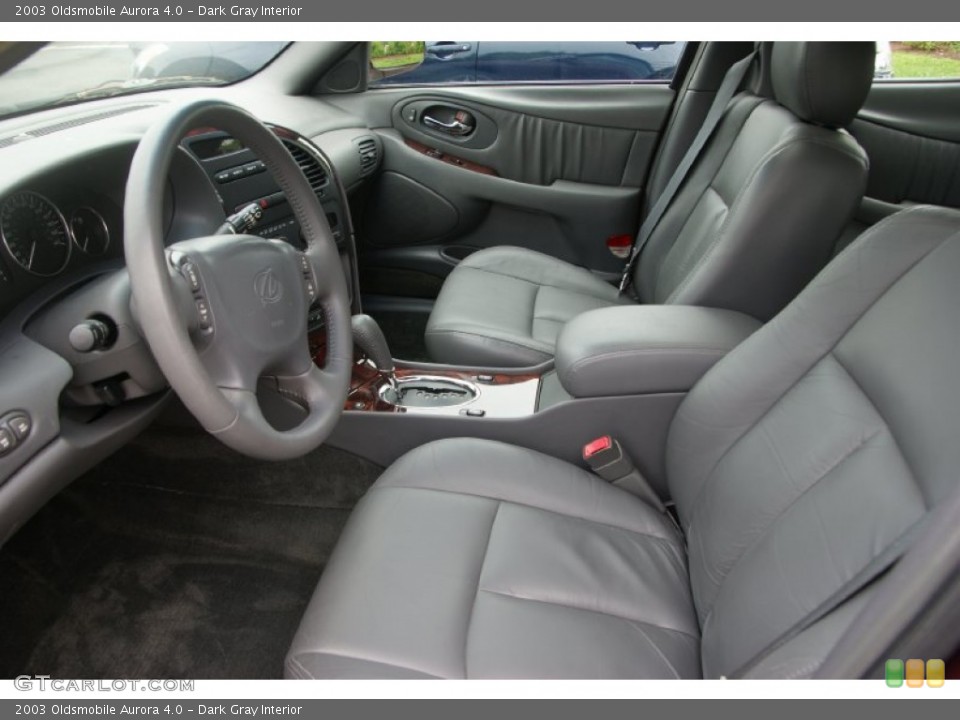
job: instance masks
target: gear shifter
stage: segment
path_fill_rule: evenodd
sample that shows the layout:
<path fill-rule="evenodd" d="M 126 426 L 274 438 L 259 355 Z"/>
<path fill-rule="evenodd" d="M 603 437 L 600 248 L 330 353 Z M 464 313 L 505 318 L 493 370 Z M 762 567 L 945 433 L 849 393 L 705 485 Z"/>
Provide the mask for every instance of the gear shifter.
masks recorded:
<path fill-rule="evenodd" d="M 395 365 L 387 342 L 378 324 L 371 316 L 364 314 L 358 314 L 353 316 L 351 320 L 353 340 L 356 345 L 374 365 L 391 387 L 396 402 L 399 398 L 399 392 L 395 375 Z"/>

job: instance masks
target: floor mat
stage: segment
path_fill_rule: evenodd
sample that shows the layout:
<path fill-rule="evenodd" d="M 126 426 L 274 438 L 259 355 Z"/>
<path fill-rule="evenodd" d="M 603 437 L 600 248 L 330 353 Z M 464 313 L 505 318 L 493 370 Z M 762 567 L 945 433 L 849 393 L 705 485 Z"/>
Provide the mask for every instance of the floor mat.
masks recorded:
<path fill-rule="evenodd" d="M 169 431 L 150 431 L 67 489 L 32 519 L 0 552 L 0 611 L 4 640 L 0 654 L 0 675 L 41 674 L 72 678 L 190 677 L 199 678 L 279 678 L 285 652 L 324 565 L 353 506 L 382 469 L 342 451 L 324 447 L 303 459 L 286 463 L 260 463 L 238 455 L 200 432 Z"/>

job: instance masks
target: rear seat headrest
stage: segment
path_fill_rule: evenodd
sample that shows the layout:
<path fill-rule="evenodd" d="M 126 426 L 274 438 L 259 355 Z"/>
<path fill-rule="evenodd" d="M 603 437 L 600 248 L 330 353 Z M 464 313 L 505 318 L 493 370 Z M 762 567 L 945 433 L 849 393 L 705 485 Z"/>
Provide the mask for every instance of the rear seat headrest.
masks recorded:
<path fill-rule="evenodd" d="M 775 99 L 805 121 L 829 127 L 843 127 L 849 124 L 863 105 L 872 84 L 876 51 L 874 42 L 775 42 L 771 55 L 771 81 Z"/>

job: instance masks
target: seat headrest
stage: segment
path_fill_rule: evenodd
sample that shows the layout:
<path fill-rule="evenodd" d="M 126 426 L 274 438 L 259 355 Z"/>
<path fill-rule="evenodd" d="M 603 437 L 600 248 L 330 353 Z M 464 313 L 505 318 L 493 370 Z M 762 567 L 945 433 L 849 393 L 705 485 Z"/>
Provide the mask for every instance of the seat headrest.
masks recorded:
<path fill-rule="evenodd" d="M 843 127 L 853 120 L 866 98 L 873 80 L 876 50 L 874 42 L 775 42 L 771 55 L 771 80 L 775 99 L 804 121 L 835 128 Z"/>

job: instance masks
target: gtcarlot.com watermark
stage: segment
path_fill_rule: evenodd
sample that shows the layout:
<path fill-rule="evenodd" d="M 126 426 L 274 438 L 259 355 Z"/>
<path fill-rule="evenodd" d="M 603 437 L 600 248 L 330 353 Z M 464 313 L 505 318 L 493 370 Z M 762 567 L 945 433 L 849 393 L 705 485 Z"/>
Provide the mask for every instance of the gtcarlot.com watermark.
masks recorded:
<path fill-rule="evenodd" d="M 77 680 L 54 678 L 48 675 L 19 675 L 14 680 L 15 689 L 22 691 L 86 692 L 194 692 L 194 680 L 125 679 L 105 680 Z"/>

